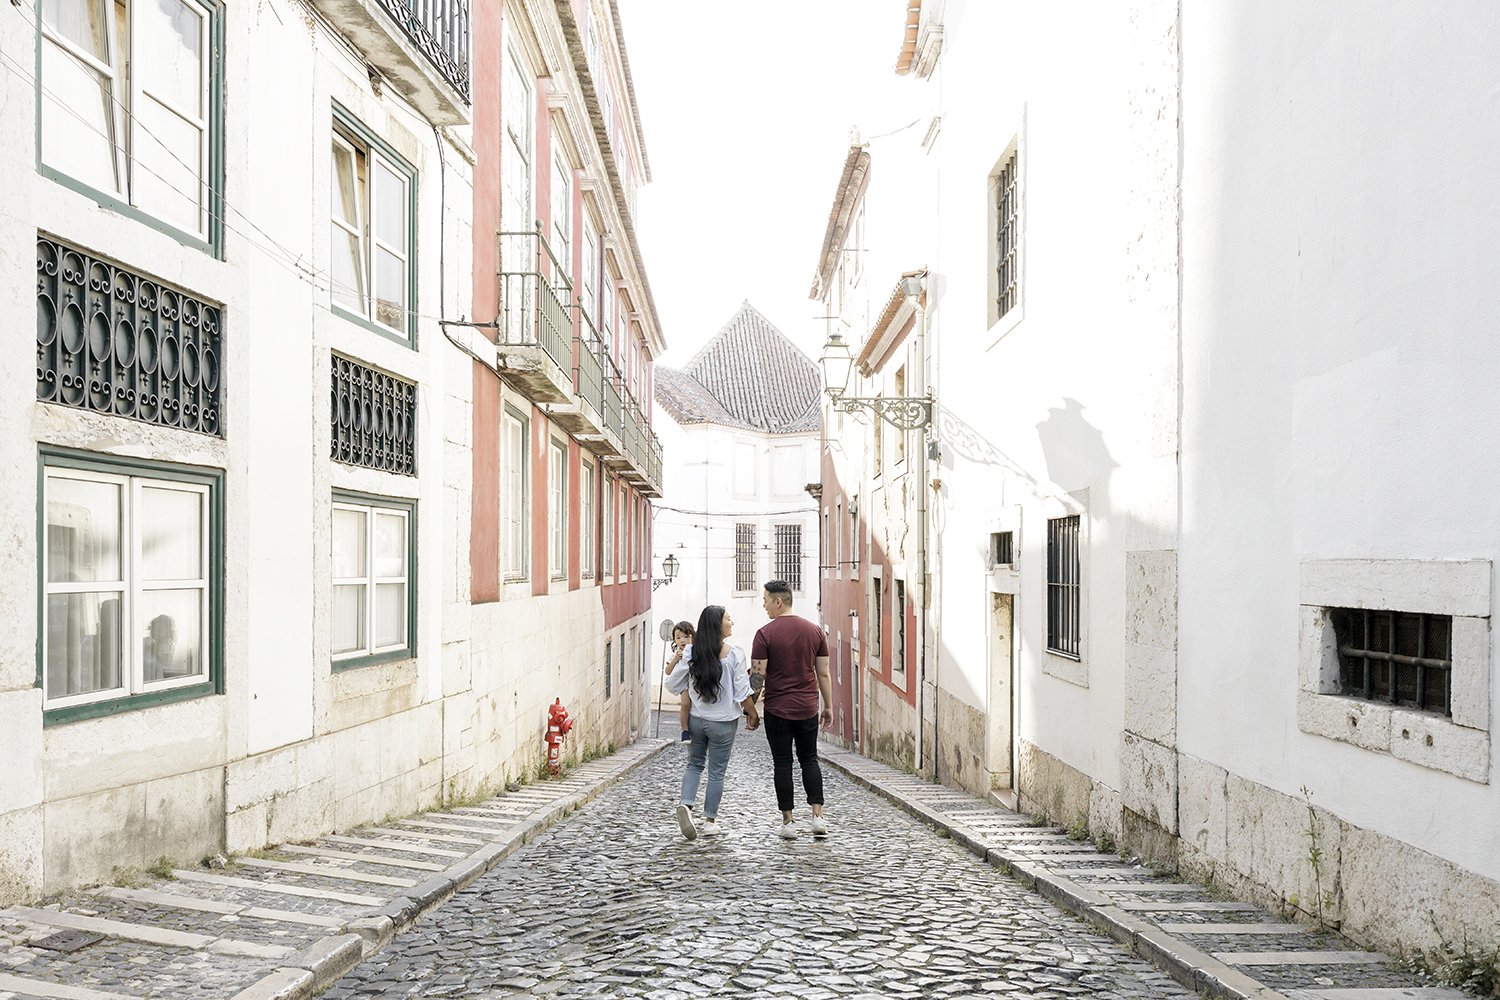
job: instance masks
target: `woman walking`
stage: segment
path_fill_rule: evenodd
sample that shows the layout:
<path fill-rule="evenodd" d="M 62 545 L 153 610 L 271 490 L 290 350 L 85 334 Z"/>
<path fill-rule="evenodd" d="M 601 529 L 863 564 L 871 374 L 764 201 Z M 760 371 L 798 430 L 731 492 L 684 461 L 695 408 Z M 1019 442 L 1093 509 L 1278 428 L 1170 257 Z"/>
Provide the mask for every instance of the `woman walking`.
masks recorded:
<path fill-rule="evenodd" d="M 745 651 L 726 642 L 733 629 L 733 618 L 720 606 L 709 606 L 702 611 L 692 643 L 682 653 L 689 667 L 666 675 L 665 685 L 674 695 L 687 691 L 691 704 L 688 726 L 690 745 L 676 814 L 683 836 L 690 841 L 699 835 L 688 805 L 694 801 L 706 767 L 707 775 L 703 813 L 703 834 L 718 835 L 717 813 L 723 790 L 724 777 L 743 708 L 747 718 L 747 729 L 754 730 L 760 723 L 750 686 Z"/>

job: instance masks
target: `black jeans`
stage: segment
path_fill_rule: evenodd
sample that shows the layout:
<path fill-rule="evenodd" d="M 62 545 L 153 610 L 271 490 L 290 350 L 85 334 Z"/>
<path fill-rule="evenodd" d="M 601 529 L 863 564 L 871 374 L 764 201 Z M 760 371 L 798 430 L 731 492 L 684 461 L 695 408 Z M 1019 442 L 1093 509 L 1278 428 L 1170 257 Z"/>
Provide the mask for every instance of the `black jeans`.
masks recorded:
<path fill-rule="evenodd" d="M 792 752 L 794 743 L 808 805 L 824 805 L 822 772 L 817 754 L 817 744 L 820 719 L 817 715 L 804 720 L 788 720 L 765 711 L 764 725 L 768 742 L 774 760 L 774 783 L 779 809 L 783 812 L 793 811 Z"/>

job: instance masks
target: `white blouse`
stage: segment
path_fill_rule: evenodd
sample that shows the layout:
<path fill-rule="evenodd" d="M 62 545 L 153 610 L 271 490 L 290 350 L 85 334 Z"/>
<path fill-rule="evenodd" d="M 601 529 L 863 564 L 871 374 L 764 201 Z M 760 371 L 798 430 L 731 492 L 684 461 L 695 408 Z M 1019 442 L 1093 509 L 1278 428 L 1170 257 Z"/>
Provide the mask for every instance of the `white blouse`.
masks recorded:
<path fill-rule="evenodd" d="M 723 671 L 717 700 L 710 702 L 704 701 L 690 681 L 690 667 L 693 645 L 684 646 L 681 659 L 675 669 L 665 677 L 665 687 L 674 694 L 679 694 L 685 689 L 689 691 L 692 715 L 708 721 L 737 721 L 742 715 L 741 703 L 751 694 L 746 653 L 738 646 L 729 646 L 729 657 L 720 660 Z"/>

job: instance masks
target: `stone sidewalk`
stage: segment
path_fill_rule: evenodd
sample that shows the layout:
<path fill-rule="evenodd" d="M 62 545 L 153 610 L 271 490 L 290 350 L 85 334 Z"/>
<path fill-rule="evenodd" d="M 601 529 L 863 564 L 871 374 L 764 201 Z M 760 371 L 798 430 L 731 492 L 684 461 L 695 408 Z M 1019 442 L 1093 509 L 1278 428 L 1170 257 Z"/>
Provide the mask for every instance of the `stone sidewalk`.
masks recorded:
<path fill-rule="evenodd" d="M 435 811 L 234 859 L 223 869 L 177 869 L 167 877 L 145 877 L 135 886 L 105 886 L 70 894 L 41 906 L 0 909 L 0 1000 L 184 1000 L 294 1000 L 315 995 L 416 920 L 670 745 L 667 740 L 643 739 L 616 754 L 575 767 L 563 779 L 527 785 L 475 805 Z"/>
<path fill-rule="evenodd" d="M 820 744 L 820 757 L 857 783 L 879 794 L 1064 909 L 1088 921 L 1186 987 L 1203 995 L 1241 1000 L 1473 1000 L 1467 994 L 1423 980 L 1386 955 L 1360 949 L 1335 934 L 1281 920 L 1257 906 L 1217 898 L 1206 887 L 1164 876 L 1069 837 L 1060 827 L 1035 825 L 1028 817 L 963 792 L 929 782 L 826 742 Z"/>

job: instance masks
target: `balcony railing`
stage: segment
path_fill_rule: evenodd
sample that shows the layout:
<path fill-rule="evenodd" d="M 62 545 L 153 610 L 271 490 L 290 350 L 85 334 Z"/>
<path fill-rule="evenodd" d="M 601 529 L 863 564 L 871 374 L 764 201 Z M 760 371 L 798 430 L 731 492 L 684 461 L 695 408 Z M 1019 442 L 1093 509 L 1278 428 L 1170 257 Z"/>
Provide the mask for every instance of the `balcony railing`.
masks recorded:
<path fill-rule="evenodd" d="M 648 482 L 660 493 L 663 482 L 662 478 L 663 468 L 663 449 L 659 439 L 654 432 L 648 429 Z"/>
<path fill-rule="evenodd" d="M 396 23 L 411 42 L 467 103 L 470 99 L 470 12 L 468 0 L 378 0 L 379 6 Z"/>
<path fill-rule="evenodd" d="M 502 308 L 500 338 L 502 347 L 540 347 L 554 363 L 565 372 L 573 370 L 572 327 L 568 303 L 572 298 L 572 288 L 549 244 L 539 229 L 528 231 L 500 232 L 502 269 L 499 273 Z"/>
<path fill-rule="evenodd" d="M 606 429 L 615 435 L 616 439 L 623 443 L 625 439 L 625 409 L 620 374 L 612 359 L 601 343 L 600 355 L 604 372 L 605 419 Z"/>
<path fill-rule="evenodd" d="M 575 339 L 576 363 L 574 371 L 577 394 L 602 417 L 605 412 L 605 397 L 603 371 L 599 356 L 600 345 L 596 337 L 592 336 L 592 325 L 585 315 L 583 322 L 584 336 Z"/>

